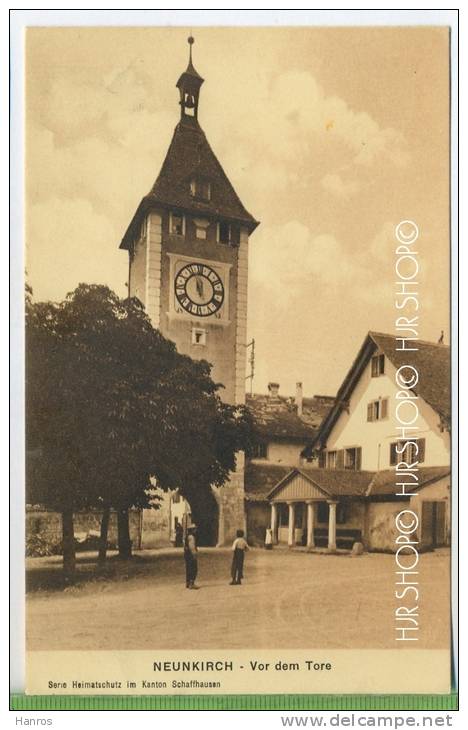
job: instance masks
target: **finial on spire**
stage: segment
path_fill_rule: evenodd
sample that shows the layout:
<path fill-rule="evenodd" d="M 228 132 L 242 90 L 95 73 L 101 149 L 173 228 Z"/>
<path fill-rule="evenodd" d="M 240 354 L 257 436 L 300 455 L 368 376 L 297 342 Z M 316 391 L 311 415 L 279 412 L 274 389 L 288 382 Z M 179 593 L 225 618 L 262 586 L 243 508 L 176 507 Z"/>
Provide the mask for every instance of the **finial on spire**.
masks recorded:
<path fill-rule="evenodd" d="M 191 33 L 187 40 L 189 44 L 190 49 L 189 52 L 189 60 L 191 64 L 192 62 L 192 47 L 195 41 L 195 40 L 192 34 Z"/>

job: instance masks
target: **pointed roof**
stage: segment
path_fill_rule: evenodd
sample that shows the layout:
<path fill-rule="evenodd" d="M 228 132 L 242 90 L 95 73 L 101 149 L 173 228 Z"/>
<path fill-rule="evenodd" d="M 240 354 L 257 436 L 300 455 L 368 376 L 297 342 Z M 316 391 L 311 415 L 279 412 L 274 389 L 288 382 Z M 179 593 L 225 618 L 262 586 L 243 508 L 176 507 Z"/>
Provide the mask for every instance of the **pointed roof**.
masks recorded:
<path fill-rule="evenodd" d="M 306 455 L 315 447 L 325 444 L 328 437 L 343 409 L 347 407 L 347 403 L 372 355 L 380 349 L 396 369 L 405 364 L 411 364 L 417 369 L 419 377 L 418 385 L 411 390 L 429 404 L 440 417 L 445 425 L 449 427 L 451 407 L 450 376 L 450 348 L 445 344 L 416 340 L 417 351 L 401 351 L 396 349 L 399 338 L 393 335 L 370 331 L 366 337 L 350 369 L 338 391 L 334 405 L 321 424 L 316 439 L 310 443 L 301 454 Z"/>
<path fill-rule="evenodd" d="M 246 225 L 250 234 L 259 224 L 244 207 L 208 142 L 206 136 L 195 118 L 187 118 L 180 121 L 175 129 L 173 137 L 160 172 L 150 192 L 142 200 L 122 240 L 120 248 L 130 249 L 145 213 L 155 206 L 180 210 L 184 212 L 231 220 Z M 199 178 L 209 181 L 211 185 L 211 197 L 209 202 L 193 198 L 190 191 L 190 181 L 194 178 Z"/>
<path fill-rule="evenodd" d="M 188 65 L 186 71 L 182 73 L 176 85 L 177 87 L 181 86 L 185 77 L 191 77 L 197 80 L 200 85 L 205 81 L 196 70 L 193 65 L 192 54 L 192 48 L 195 40 L 191 34 L 187 40 L 189 47 L 189 58 Z"/>

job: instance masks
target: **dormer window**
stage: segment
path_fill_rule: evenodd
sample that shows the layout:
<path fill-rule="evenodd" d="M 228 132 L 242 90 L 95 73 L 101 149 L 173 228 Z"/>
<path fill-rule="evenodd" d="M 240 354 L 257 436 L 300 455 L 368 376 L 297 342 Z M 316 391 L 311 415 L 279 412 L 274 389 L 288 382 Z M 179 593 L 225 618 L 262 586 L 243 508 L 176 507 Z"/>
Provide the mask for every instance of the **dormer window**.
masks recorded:
<path fill-rule="evenodd" d="M 169 228 L 170 234 L 182 236 L 185 235 L 185 219 L 184 215 L 172 212 L 170 213 Z"/>
<path fill-rule="evenodd" d="M 219 222 L 217 226 L 217 241 L 222 244 L 235 246 L 239 245 L 240 238 L 240 234 L 239 227 L 233 224 L 225 222 Z"/>
<path fill-rule="evenodd" d="M 205 180 L 196 179 L 192 179 L 190 183 L 190 193 L 192 197 L 205 201 L 211 201 L 211 183 Z"/>

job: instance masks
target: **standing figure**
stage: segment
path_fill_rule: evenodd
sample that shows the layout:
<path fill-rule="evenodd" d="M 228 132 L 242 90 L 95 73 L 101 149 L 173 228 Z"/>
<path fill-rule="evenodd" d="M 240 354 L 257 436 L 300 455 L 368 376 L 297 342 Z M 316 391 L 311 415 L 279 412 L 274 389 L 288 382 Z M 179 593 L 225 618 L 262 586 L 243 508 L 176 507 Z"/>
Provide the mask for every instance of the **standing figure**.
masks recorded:
<path fill-rule="evenodd" d="M 271 528 L 266 528 L 265 543 L 265 549 L 270 550 L 272 550 L 273 546 L 272 532 Z"/>
<path fill-rule="evenodd" d="M 184 556 L 186 572 L 186 587 L 192 589 L 197 589 L 198 587 L 195 583 L 198 571 L 197 549 L 196 538 L 196 526 L 192 525 L 187 531 L 184 543 Z"/>
<path fill-rule="evenodd" d="M 244 530 L 237 530 L 235 539 L 232 547 L 233 555 L 231 570 L 231 575 L 232 579 L 229 585 L 240 585 L 243 577 L 243 570 L 245 553 L 249 548 L 244 536 Z"/>
<path fill-rule="evenodd" d="M 182 525 L 178 520 L 178 518 L 174 518 L 176 519 L 175 530 L 175 547 L 182 547 L 183 543 L 183 529 Z"/>

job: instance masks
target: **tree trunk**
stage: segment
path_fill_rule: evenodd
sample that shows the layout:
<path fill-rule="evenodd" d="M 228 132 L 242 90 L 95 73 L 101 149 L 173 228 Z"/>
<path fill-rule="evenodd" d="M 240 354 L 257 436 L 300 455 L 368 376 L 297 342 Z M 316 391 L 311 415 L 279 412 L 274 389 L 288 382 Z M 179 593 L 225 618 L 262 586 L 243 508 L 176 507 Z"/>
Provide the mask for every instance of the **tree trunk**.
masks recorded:
<path fill-rule="evenodd" d="M 75 577 L 76 557 L 75 548 L 73 512 L 70 508 L 62 512 L 62 535 L 63 557 L 63 568 L 65 580 L 68 582 L 73 582 Z"/>
<path fill-rule="evenodd" d="M 106 560 L 107 553 L 108 531 L 110 519 L 110 506 L 106 505 L 104 508 L 103 514 L 101 519 L 100 534 L 100 538 L 98 558 L 98 564 L 102 566 Z"/>
<path fill-rule="evenodd" d="M 129 522 L 129 518 L 128 509 L 121 510 L 118 510 L 117 514 L 118 530 L 118 545 L 119 557 L 122 559 L 128 559 L 132 557 L 132 547 L 130 539 Z"/>

